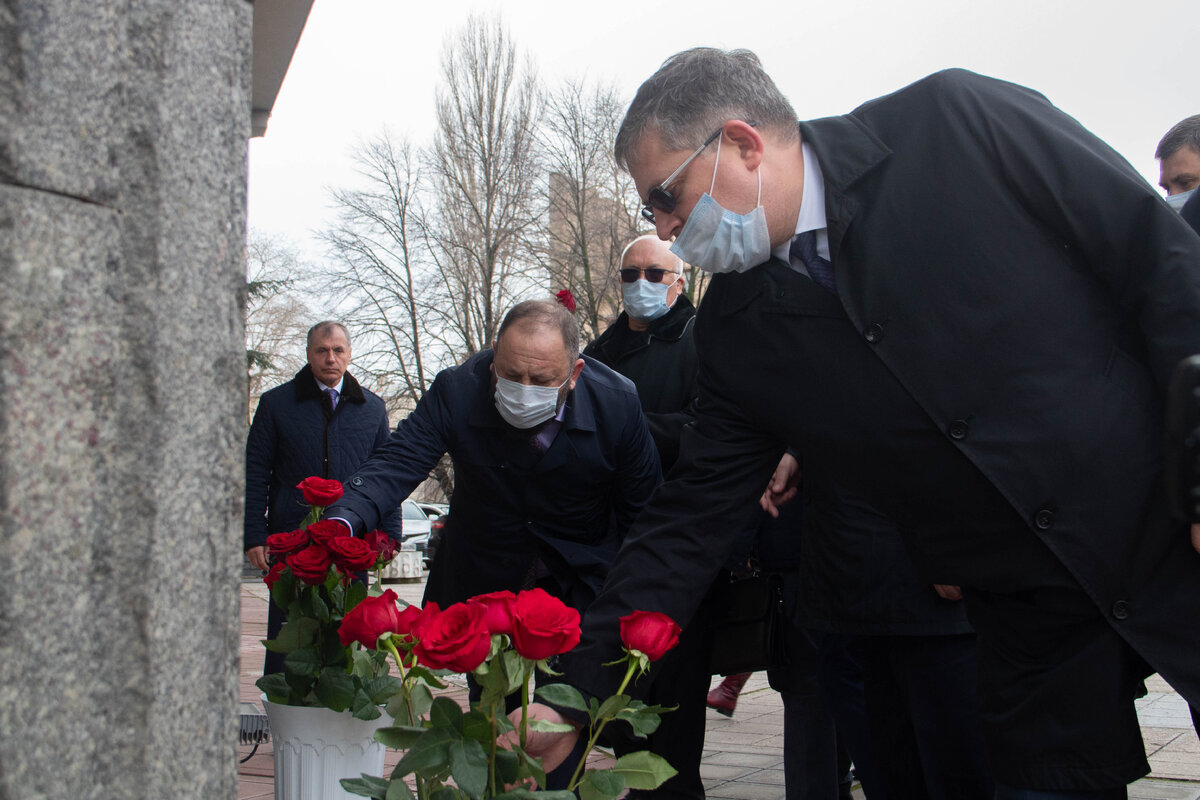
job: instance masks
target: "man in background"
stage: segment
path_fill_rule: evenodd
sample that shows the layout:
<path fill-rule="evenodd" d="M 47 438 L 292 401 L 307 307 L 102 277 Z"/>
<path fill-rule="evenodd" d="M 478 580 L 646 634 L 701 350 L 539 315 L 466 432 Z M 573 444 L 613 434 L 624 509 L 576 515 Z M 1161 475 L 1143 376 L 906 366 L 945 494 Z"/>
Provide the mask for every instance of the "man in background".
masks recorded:
<path fill-rule="evenodd" d="M 307 365 L 290 381 L 263 394 L 254 415 L 246 445 L 246 472 L 244 545 L 248 561 L 263 572 L 269 569 L 266 539 L 271 534 L 297 529 L 309 511 L 297 484 L 314 475 L 343 482 L 387 437 L 390 430 L 384 401 L 363 387 L 348 371 L 352 353 L 349 332 L 340 322 L 324 321 L 312 326 L 307 337 Z M 400 517 L 394 507 L 379 523 L 393 539 L 401 539 Z M 284 621 L 284 611 L 270 603 L 267 638 L 275 638 Z M 282 654 L 267 652 L 265 674 L 282 671 Z"/>

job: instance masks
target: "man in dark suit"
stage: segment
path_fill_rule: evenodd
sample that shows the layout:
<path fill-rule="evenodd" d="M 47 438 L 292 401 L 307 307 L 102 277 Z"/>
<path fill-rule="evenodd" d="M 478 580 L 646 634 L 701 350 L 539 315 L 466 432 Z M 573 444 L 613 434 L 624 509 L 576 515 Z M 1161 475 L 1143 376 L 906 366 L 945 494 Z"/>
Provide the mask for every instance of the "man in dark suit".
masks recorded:
<path fill-rule="evenodd" d="M 344 496 L 325 515 L 345 520 L 356 531 L 372 527 L 382 512 L 399 504 L 428 474 L 445 452 L 454 460 L 455 484 L 442 540 L 427 583 L 425 598 L 444 607 L 482 593 L 539 586 L 582 611 L 599 589 L 626 530 L 660 480 L 659 462 L 632 383 L 599 363 L 579 356 L 579 335 L 575 318 L 556 302 L 534 300 L 516 305 L 503 320 L 493 349 L 479 353 L 461 365 L 442 371 L 411 413 L 380 449 L 349 478 Z"/>
<path fill-rule="evenodd" d="M 598 667 L 615 650 L 615 620 L 633 607 L 665 612 L 685 624 L 696 608 L 691 586 L 710 580 L 729 549 L 719 532 L 737 530 L 747 499 L 760 492 L 787 445 L 799 452 L 804 472 L 846 486 L 896 522 L 926 582 L 962 586 L 978 642 L 985 737 L 998 785 L 996 797 L 1124 797 L 1124 784 L 1148 771 L 1132 698 L 1149 665 L 1194 703 L 1200 696 L 1200 556 L 1200 531 L 1169 519 L 1161 484 L 1161 395 L 1177 361 L 1200 350 L 1200 241 L 1121 157 L 1032 90 L 957 70 L 939 73 L 842 116 L 802 124 L 752 53 L 702 48 L 675 55 L 640 88 L 615 143 L 662 238 L 676 237 L 675 253 L 715 273 L 694 331 L 700 360 L 697 419 L 684 433 L 679 464 L 636 523 L 585 622 L 584 640 L 566 664 L 568 680 L 596 695 L 607 695 L 613 678 Z M 795 475 L 775 475 L 766 500 L 782 494 Z M 651 563 L 672 562 L 670 575 L 655 574 Z"/>

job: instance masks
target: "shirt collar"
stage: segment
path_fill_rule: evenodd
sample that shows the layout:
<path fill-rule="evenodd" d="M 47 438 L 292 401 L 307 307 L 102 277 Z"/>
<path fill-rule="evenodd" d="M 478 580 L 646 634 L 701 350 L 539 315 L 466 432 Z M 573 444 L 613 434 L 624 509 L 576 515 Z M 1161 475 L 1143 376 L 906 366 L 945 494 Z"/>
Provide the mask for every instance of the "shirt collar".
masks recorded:
<path fill-rule="evenodd" d="M 802 144 L 802 153 L 804 168 L 803 193 L 801 206 L 795 228 L 795 235 L 809 230 L 822 231 L 827 227 L 825 200 L 825 189 L 823 173 L 815 154 L 809 144 L 805 140 Z M 786 263 L 789 263 L 789 251 L 791 243 L 790 239 L 772 250 L 773 255 Z"/>
<path fill-rule="evenodd" d="M 342 388 L 344 383 L 344 373 L 343 376 L 335 386 L 328 386 L 318 379 L 314 378 L 319 388 L 322 392 L 326 389 L 334 389 L 340 398 L 342 392 Z"/>

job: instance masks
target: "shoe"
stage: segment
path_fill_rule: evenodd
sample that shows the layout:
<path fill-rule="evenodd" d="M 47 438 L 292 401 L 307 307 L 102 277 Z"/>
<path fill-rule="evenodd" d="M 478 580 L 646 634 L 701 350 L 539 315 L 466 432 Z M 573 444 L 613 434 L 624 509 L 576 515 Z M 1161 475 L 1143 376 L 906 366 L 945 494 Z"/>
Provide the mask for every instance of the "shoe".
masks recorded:
<path fill-rule="evenodd" d="M 743 673 L 728 676 L 715 688 L 710 691 L 707 696 L 707 706 L 721 714 L 730 718 L 734 713 L 740 693 L 752 673 Z"/>

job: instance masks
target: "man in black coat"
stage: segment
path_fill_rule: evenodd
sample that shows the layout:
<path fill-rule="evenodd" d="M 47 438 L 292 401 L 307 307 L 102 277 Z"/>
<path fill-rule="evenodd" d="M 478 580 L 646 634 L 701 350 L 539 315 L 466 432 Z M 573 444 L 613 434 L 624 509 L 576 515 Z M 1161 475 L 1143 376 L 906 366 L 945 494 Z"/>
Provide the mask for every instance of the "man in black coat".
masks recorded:
<path fill-rule="evenodd" d="M 326 321 L 314 325 L 307 335 L 307 363 L 293 379 L 263 394 L 257 407 L 246 443 L 246 482 L 244 512 L 244 546 L 248 560 L 260 570 L 269 570 L 266 541 L 269 534 L 295 530 L 309 512 L 298 484 L 310 475 L 344 481 L 390 433 L 387 412 L 382 399 L 362 387 L 347 370 L 352 356 L 349 332 L 341 323 Z M 401 517 L 395 505 L 380 523 L 385 531 L 397 541 L 401 538 Z M 274 638 L 284 621 L 284 613 L 272 603 L 269 610 L 268 638 Z M 265 673 L 282 671 L 282 654 L 268 652 Z"/>
<path fill-rule="evenodd" d="M 710 580 L 729 550 L 721 537 L 772 473 L 786 444 L 800 452 L 802 470 L 848 487 L 897 523 L 926 582 L 960 585 L 978 638 L 985 735 L 1001 799 L 1081 790 L 1087 798 L 1124 797 L 1124 784 L 1148 771 L 1132 700 L 1140 680 L 1152 667 L 1194 704 L 1200 697 L 1200 555 L 1200 531 L 1169 519 L 1161 483 L 1162 390 L 1177 362 L 1200 350 L 1200 241 L 1121 157 L 1032 90 L 958 70 L 939 73 L 842 116 L 802 124 L 752 54 L 703 48 L 675 55 L 640 89 L 617 136 L 617 158 L 627 165 L 662 238 L 676 237 L 675 252 L 690 263 L 717 271 L 695 324 L 700 368 L 696 423 L 685 429 L 679 465 L 638 519 L 585 623 L 584 641 L 567 663 L 568 680 L 600 697 L 611 691 L 611 678 L 598 666 L 614 653 L 614 620 L 632 608 L 658 609 L 686 623 L 696 608 L 694 586 Z M 782 494 L 795 475 L 775 475 L 770 495 Z M 665 560 L 676 568 L 665 576 L 648 566 Z"/>

